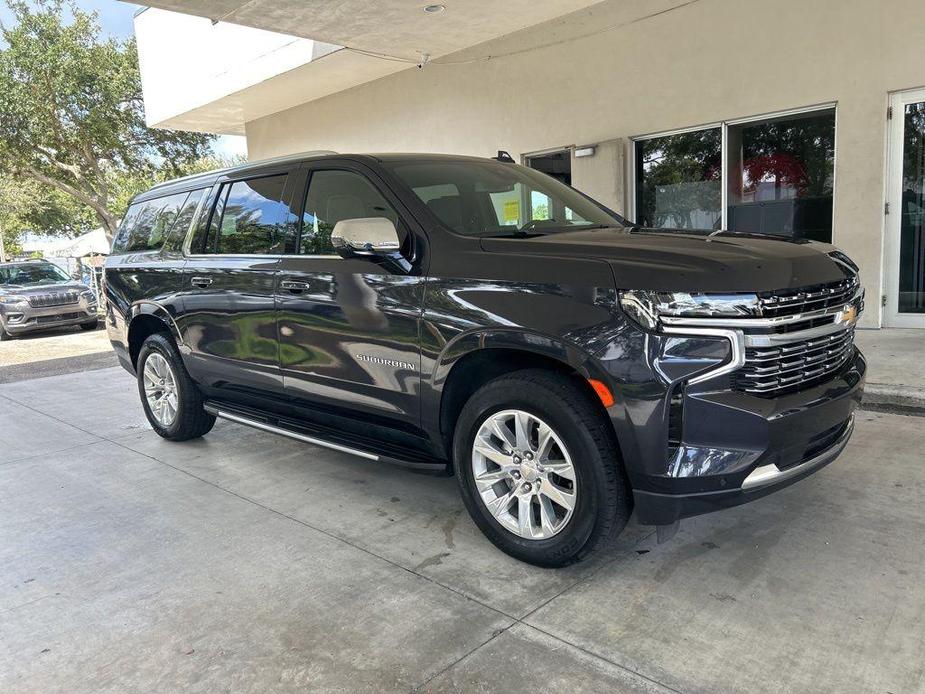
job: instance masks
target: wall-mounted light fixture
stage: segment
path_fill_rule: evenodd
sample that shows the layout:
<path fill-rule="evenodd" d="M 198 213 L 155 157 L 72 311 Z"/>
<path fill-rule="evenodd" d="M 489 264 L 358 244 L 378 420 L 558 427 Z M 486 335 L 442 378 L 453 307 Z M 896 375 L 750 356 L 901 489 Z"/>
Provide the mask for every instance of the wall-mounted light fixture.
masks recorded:
<path fill-rule="evenodd" d="M 585 146 L 576 147 L 574 151 L 574 155 L 576 158 L 581 157 L 589 157 L 595 154 L 595 145 L 587 145 Z"/>
<path fill-rule="evenodd" d="M 432 4 L 424 7 L 423 10 L 428 13 L 438 13 L 443 11 L 446 9 L 445 5 L 439 4 Z"/>

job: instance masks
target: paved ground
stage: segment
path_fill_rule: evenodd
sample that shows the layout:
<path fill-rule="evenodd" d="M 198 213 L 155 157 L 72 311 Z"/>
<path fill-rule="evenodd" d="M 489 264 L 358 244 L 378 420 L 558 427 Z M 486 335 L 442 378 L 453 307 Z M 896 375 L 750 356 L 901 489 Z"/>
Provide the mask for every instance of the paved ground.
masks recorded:
<path fill-rule="evenodd" d="M 922 357 L 922 348 L 925 343 L 925 330 L 886 328 L 878 330 L 856 330 L 856 343 L 868 359 L 867 383 L 865 389 L 865 405 L 871 407 L 884 407 L 925 414 L 925 362 Z"/>
<path fill-rule="evenodd" d="M 28 334 L 0 344 L 0 384 L 74 372 L 112 367 L 118 363 L 110 345 L 106 331 L 102 328 L 96 331 L 88 332 L 75 328 L 62 328 L 57 330 Z"/>
<path fill-rule="evenodd" d="M 102 327 L 102 321 L 100 329 L 93 331 L 84 331 L 78 328 L 61 328 L 53 330 L 30 333 L 5 342 L 0 347 L 0 367 L 24 364 L 44 360 L 77 356 L 103 352 L 112 352 L 106 331 Z"/>
<path fill-rule="evenodd" d="M 843 458 L 806 481 L 750 505 L 687 521 L 673 541 L 658 547 L 649 529 L 630 525 L 620 550 L 597 561 L 560 571 L 540 570 L 506 558 L 483 539 L 465 514 L 451 479 L 417 475 L 223 423 L 203 440 L 171 445 L 146 428 L 131 378 L 118 368 L 1 385 L 0 397 L 0 692 L 196 691 L 357 691 L 770 692 L 925 692 L 925 467 L 922 462 L 925 433 L 921 418 L 863 412 Z"/>

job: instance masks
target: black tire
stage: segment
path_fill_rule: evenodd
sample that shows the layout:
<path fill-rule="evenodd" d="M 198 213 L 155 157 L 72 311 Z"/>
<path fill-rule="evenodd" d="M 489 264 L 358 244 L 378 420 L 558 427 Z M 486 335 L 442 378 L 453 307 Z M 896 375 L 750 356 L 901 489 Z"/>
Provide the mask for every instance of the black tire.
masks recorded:
<path fill-rule="evenodd" d="M 79 324 L 80 329 L 86 331 L 93 331 L 98 329 L 99 325 L 99 320 L 95 319 L 91 321 Z"/>
<path fill-rule="evenodd" d="M 162 333 L 156 333 L 149 336 L 142 345 L 136 367 L 139 394 L 145 414 L 154 431 L 163 438 L 173 441 L 183 441 L 201 437 L 214 427 L 215 417 L 204 410 L 201 393 L 190 377 L 171 337 Z M 154 352 L 161 354 L 167 362 L 175 380 L 177 392 L 177 411 L 172 423 L 166 427 L 159 423 L 150 408 L 145 394 L 144 381 L 144 369 L 147 358 Z"/>
<path fill-rule="evenodd" d="M 561 567 L 579 561 L 615 540 L 628 521 L 632 508 L 632 497 L 610 425 L 599 406 L 576 379 L 548 370 L 530 369 L 515 372 L 487 383 L 467 401 L 457 421 L 454 437 L 454 458 L 456 475 L 464 503 L 472 519 L 493 544 L 511 556 L 532 564 L 545 567 Z M 489 511 L 476 489 L 471 461 L 473 441 L 482 423 L 493 414 L 506 409 L 519 409 L 534 415 L 554 429 L 569 451 L 576 474 L 576 501 L 571 517 L 560 531 L 547 539 L 530 539 L 521 537 L 504 527 Z"/>
<path fill-rule="evenodd" d="M 13 336 L 4 329 L 2 325 L 0 325 L 0 341 L 5 341 L 12 340 Z"/>

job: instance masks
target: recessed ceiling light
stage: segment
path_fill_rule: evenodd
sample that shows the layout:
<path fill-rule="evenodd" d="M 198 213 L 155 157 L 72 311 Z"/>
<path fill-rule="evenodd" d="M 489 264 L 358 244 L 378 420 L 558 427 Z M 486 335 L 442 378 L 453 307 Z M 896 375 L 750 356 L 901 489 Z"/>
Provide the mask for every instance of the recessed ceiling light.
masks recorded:
<path fill-rule="evenodd" d="M 431 4 L 433 5 L 428 5 L 423 8 L 424 11 L 428 13 L 438 13 L 443 11 L 446 9 L 445 5 L 439 4 Z"/>

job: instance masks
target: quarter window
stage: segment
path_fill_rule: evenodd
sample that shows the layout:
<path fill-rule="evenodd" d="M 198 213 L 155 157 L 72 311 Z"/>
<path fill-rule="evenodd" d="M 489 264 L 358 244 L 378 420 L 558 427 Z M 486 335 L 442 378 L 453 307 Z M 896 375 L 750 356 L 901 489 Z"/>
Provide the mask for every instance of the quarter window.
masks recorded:
<path fill-rule="evenodd" d="M 382 217 L 389 219 L 398 227 L 398 214 L 379 191 L 363 176 L 355 172 L 343 170 L 319 170 L 311 174 L 303 215 L 299 253 L 309 255 L 329 255 L 334 253 L 330 235 L 337 222 L 348 219 Z"/>
<path fill-rule="evenodd" d="M 173 228 L 179 212 L 190 195 L 186 192 L 134 204 L 128 208 L 116 239 L 113 244 L 114 252 L 138 252 L 159 250 L 162 246 Z"/>

